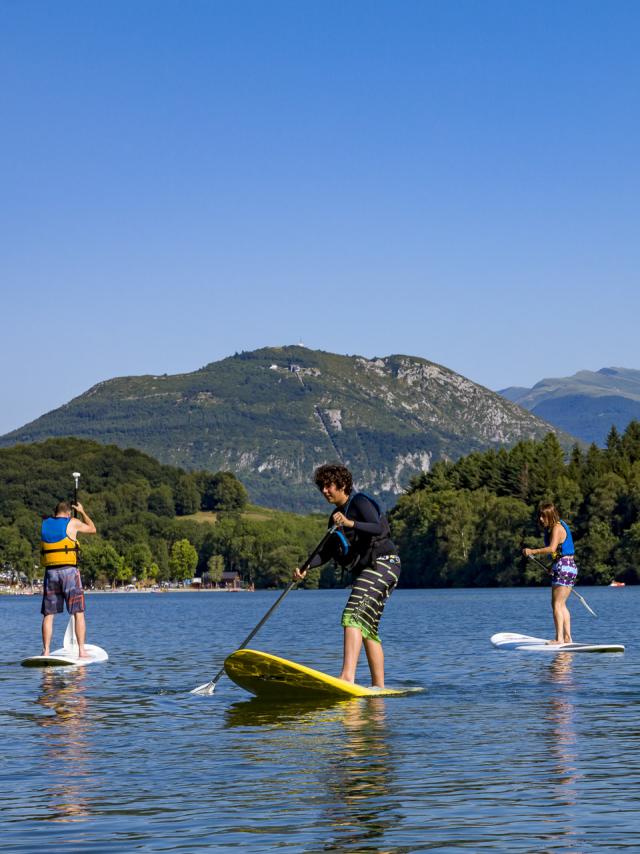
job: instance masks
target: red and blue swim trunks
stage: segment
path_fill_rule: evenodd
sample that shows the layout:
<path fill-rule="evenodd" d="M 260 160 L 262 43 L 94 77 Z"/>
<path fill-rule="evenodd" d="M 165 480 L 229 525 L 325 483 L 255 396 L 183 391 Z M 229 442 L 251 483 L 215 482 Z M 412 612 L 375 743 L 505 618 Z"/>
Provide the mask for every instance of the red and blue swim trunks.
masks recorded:
<path fill-rule="evenodd" d="M 575 586 L 578 569 L 573 555 L 567 555 L 559 558 L 552 564 L 552 587 L 559 586 L 566 586 L 571 587 Z"/>
<path fill-rule="evenodd" d="M 63 612 L 65 603 L 68 611 L 71 614 L 85 612 L 85 598 L 79 571 L 76 566 L 63 566 L 59 567 L 50 567 L 45 570 L 41 614 L 45 616 Z"/>

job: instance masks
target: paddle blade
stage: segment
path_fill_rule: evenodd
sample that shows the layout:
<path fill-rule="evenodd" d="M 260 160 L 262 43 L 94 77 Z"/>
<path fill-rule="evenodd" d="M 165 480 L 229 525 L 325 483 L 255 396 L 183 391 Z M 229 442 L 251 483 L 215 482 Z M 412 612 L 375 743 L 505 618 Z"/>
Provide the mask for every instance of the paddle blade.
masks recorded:
<path fill-rule="evenodd" d="M 572 591 L 582 604 L 589 613 L 593 616 L 597 618 L 597 614 L 589 605 L 583 597 L 572 587 Z"/>
<path fill-rule="evenodd" d="M 215 683 L 211 681 L 206 683 L 191 690 L 190 693 L 193 694 L 209 696 L 213 694 L 215 690 Z"/>

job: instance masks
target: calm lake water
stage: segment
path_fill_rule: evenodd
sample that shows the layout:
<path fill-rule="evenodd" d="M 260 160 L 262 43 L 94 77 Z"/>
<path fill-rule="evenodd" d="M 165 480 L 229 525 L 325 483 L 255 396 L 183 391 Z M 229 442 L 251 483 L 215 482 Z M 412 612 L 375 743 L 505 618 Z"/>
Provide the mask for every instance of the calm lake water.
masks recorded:
<path fill-rule="evenodd" d="M 581 588 L 600 618 L 595 619 L 573 602 L 574 639 L 593 642 L 616 641 L 627 644 L 625 655 L 541 655 L 493 650 L 488 637 L 498 630 L 550 636 L 549 590 L 396 591 L 381 624 L 389 684 L 423 684 L 427 692 L 409 697 L 350 701 L 326 707 L 274 706 L 258 702 L 222 676 L 213 697 L 192 696 L 190 689 L 210 679 L 274 601 L 278 593 L 109 594 L 88 596 L 89 641 L 108 649 L 110 662 L 75 671 L 21 669 L 19 659 L 39 651 L 39 597 L 0 597 L 3 652 L 0 676 L 2 751 L 0 755 L 1 848 L 6 852 L 118 852 L 280 851 L 293 852 L 410 852 L 419 851 L 580 852 L 640 850 L 640 588 Z M 340 616 L 347 591 L 292 591 L 250 645 L 335 673 L 340 669 Z M 61 644 L 67 617 L 56 618 L 55 640 Z M 366 682 L 366 663 L 358 674 Z"/>

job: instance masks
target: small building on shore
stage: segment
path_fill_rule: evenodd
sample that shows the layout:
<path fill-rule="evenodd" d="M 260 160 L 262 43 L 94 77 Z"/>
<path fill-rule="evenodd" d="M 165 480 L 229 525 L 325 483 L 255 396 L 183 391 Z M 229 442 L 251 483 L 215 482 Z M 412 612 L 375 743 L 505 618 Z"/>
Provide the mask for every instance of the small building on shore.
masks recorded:
<path fill-rule="evenodd" d="M 237 571 L 223 571 L 221 579 L 218 586 L 225 589 L 234 590 L 238 590 L 242 589 L 243 585 L 240 575 Z"/>

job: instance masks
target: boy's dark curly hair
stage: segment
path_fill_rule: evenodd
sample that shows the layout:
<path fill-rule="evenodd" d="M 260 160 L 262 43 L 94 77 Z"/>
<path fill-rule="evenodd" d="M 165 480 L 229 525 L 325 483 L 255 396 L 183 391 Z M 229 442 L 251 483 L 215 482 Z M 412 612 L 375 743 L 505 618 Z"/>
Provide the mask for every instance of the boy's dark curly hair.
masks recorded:
<path fill-rule="evenodd" d="M 326 486 L 333 484 L 339 489 L 343 490 L 348 494 L 352 491 L 353 481 L 352 475 L 348 468 L 342 465 L 332 464 L 325 464 L 318 467 L 314 473 L 314 482 L 321 491 Z"/>

